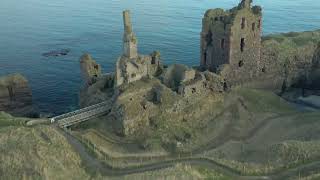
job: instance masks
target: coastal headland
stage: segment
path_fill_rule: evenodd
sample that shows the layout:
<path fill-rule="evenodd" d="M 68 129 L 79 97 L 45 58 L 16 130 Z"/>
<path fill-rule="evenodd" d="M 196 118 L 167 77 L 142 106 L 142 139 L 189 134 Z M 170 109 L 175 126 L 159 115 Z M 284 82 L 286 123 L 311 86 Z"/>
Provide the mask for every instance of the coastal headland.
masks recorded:
<path fill-rule="evenodd" d="M 0 107 L 6 107 L 0 115 L 0 179 L 222 179 L 320 179 L 320 138 L 319 103 L 315 97 L 320 96 L 320 30 L 305 32 L 293 32 L 262 36 L 263 26 L 262 22 L 263 10 L 260 6 L 251 6 L 252 0 L 242 0 L 239 5 L 228 10 L 218 9 L 209 9 L 204 15 L 202 22 L 203 26 L 199 38 L 201 43 L 199 65 L 193 68 L 182 64 L 165 65 L 160 52 L 156 50 L 145 55 L 139 53 L 139 39 L 136 35 L 129 10 L 123 12 L 124 33 L 122 41 L 123 51 L 116 62 L 114 72 L 106 73 L 90 54 L 85 54 L 79 58 L 83 82 L 79 95 L 79 110 L 54 117 L 39 119 L 28 119 L 15 108 L 24 109 L 32 105 L 32 94 L 26 79 L 20 75 L 9 76 L 0 79 Z"/>

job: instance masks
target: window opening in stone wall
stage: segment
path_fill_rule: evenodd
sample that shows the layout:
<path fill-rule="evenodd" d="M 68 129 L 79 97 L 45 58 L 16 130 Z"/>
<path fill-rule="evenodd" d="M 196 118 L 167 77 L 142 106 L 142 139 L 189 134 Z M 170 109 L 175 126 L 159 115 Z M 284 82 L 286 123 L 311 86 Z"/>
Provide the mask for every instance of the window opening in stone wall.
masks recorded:
<path fill-rule="evenodd" d="M 221 39 L 221 49 L 224 49 L 225 47 L 225 39 Z"/>
<path fill-rule="evenodd" d="M 252 23 L 252 31 L 255 31 L 256 24 L 254 23 Z"/>
<path fill-rule="evenodd" d="M 227 82 L 224 82 L 223 85 L 224 92 L 225 91 L 227 91 L 229 89 L 228 86 Z M 225 81 L 227 80 L 223 80 Z"/>
<path fill-rule="evenodd" d="M 152 63 L 153 65 L 157 63 L 158 62 L 157 57 L 153 56 L 152 57 L 151 65 Z"/>
<path fill-rule="evenodd" d="M 219 20 L 218 17 L 215 17 L 214 20 L 217 21 Z"/>
<path fill-rule="evenodd" d="M 208 46 L 212 45 L 212 41 L 213 41 L 212 37 L 212 33 L 213 32 L 209 31 L 206 37 L 207 46 Z"/>
<path fill-rule="evenodd" d="M 241 67 L 244 65 L 243 61 L 239 61 L 239 62 L 238 66 Z"/>
<path fill-rule="evenodd" d="M 261 26 L 261 18 L 258 22 L 258 27 L 260 30 Z"/>
<path fill-rule="evenodd" d="M 241 39 L 240 48 L 242 53 L 243 52 L 245 47 L 245 40 L 246 39 L 242 38 Z"/>
<path fill-rule="evenodd" d="M 242 18 L 241 28 L 244 29 L 245 27 L 246 19 L 244 18 Z"/>
<path fill-rule="evenodd" d="M 192 94 L 196 93 L 196 88 L 192 88 Z"/>

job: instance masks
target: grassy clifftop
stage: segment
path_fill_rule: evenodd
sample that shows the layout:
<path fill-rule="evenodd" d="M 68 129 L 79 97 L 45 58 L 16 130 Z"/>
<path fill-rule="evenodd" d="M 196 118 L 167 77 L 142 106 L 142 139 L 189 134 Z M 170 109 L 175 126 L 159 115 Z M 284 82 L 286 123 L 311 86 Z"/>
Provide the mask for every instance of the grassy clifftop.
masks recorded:
<path fill-rule="evenodd" d="M 4 112 L 0 112 L 0 128 L 10 126 L 20 126 L 26 123 L 26 119 L 24 118 L 16 118 Z"/>
<path fill-rule="evenodd" d="M 262 38 L 263 49 L 262 52 L 264 55 L 269 54 L 269 58 L 267 55 L 267 59 L 270 59 L 270 54 L 276 56 L 276 62 L 279 64 L 288 64 L 295 65 L 299 63 L 303 64 L 307 63 L 312 64 L 312 61 L 315 55 L 315 51 L 317 47 L 320 42 L 320 29 L 315 31 L 299 32 L 292 32 L 279 34 L 269 35 Z M 283 66 L 280 67 L 283 68 Z"/>
<path fill-rule="evenodd" d="M 29 128 L 22 125 L 29 119 L 19 118 L 15 118 L 5 113 L 1 112 L 0 115 L 0 179 L 77 179 L 90 179 L 82 167 L 80 158 L 76 152 L 75 152 L 62 135 L 50 126 L 40 126 Z"/>
<path fill-rule="evenodd" d="M 306 82 L 309 84 L 314 84 L 315 80 L 320 78 L 319 73 L 315 73 L 314 68 L 319 62 L 320 54 L 319 56 L 320 44 L 320 29 L 315 31 L 299 32 L 292 32 L 279 34 L 275 34 L 264 36 L 262 40 L 261 60 L 260 65 L 262 69 L 261 78 L 267 79 L 265 83 L 274 88 L 279 89 L 283 88 L 287 88 L 293 85 L 305 86 Z"/>
<path fill-rule="evenodd" d="M 262 43 L 263 47 L 262 52 L 262 57 L 263 61 L 266 61 L 268 67 L 268 64 L 276 63 L 275 67 L 277 64 L 280 69 L 281 67 L 283 72 L 288 67 L 290 72 L 290 70 L 299 71 L 295 69 L 303 68 L 302 66 L 307 64 L 312 65 L 315 54 L 318 47 L 320 43 L 320 30 L 315 31 L 299 32 L 293 32 L 278 34 L 269 35 L 262 38 Z"/>
<path fill-rule="evenodd" d="M 306 45 L 312 43 L 318 43 L 320 40 L 320 30 L 314 30 L 316 31 L 297 32 L 293 32 L 277 34 L 268 35 L 263 37 L 262 39 L 264 43 L 270 40 L 274 40 L 278 42 L 279 43 L 289 43 L 293 46 L 297 47 Z"/>

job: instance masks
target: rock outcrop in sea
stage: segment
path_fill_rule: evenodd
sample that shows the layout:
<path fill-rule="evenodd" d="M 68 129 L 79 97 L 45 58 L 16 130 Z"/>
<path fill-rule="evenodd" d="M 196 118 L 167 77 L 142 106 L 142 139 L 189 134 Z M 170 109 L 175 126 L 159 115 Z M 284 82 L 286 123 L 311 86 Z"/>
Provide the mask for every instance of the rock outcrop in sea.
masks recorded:
<path fill-rule="evenodd" d="M 28 83 L 28 81 L 25 77 L 20 74 L 10 74 L 12 75 L 4 76 L 0 77 L 0 111 L 4 111 L 16 116 L 32 116 L 36 115 L 36 114 L 33 107 L 32 100 L 32 93 Z"/>
<path fill-rule="evenodd" d="M 96 82 L 97 78 L 99 78 L 101 75 L 101 66 L 94 61 L 89 54 L 84 54 L 80 59 L 80 64 L 81 72 L 83 79 L 87 85 L 91 85 Z"/>
<path fill-rule="evenodd" d="M 43 53 L 42 56 L 47 57 L 53 57 L 64 56 L 68 55 L 68 54 L 70 51 L 70 49 L 60 49 L 62 50 L 58 50 L 47 52 L 48 53 Z"/>

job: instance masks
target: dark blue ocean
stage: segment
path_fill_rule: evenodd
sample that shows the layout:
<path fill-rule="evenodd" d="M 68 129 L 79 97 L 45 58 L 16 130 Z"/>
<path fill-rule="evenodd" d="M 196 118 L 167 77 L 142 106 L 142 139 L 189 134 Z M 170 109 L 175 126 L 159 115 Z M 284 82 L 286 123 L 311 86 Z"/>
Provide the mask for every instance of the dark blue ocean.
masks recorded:
<path fill-rule="evenodd" d="M 197 65 L 199 61 L 199 39 L 201 27 L 201 19 L 207 8 L 230 8 L 238 4 L 239 0 L 116 0 L 0 0 L 0 75 L 18 72 L 26 76 L 29 80 L 33 93 L 34 103 L 44 113 L 53 113 L 57 114 L 77 108 L 78 92 L 81 85 L 79 62 L 79 57 L 86 52 L 90 53 L 98 63 L 102 65 L 104 73 L 113 71 L 116 59 L 121 54 L 122 24 L 122 10 L 131 9 L 134 30 L 138 38 L 140 53 L 149 53 L 154 50 L 160 50 L 165 63 L 169 64 L 176 63 L 181 63 L 189 65 Z M 320 0 L 255 0 L 255 4 L 263 6 L 264 14 L 263 33 L 266 34 L 291 31 L 302 31 L 320 29 Z M 43 58 L 41 54 L 50 51 L 65 48 L 72 50 L 68 56 Z"/>

